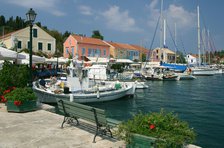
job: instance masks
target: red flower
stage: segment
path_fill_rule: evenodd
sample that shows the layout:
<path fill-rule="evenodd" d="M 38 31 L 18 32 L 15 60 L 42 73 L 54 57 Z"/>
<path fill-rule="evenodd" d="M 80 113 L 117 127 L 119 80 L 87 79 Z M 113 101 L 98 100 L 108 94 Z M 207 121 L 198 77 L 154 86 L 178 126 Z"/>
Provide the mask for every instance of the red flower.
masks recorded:
<path fill-rule="evenodd" d="M 149 127 L 151 130 L 155 128 L 155 125 L 153 124 L 152 123 Z"/>
<path fill-rule="evenodd" d="M 6 94 L 10 92 L 12 90 L 8 89 L 4 91 L 3 94 Z"/>
<path fill-rule="evenodd" d="M 20 101 L 14 101 L 14 105 L 19 106 L 23 103 Z"/>
<path fill-rule="evenodd" d="M 4 103 L 7 102 L 7 101 L 4 96 L 0 96 L 0 102 Z"/>

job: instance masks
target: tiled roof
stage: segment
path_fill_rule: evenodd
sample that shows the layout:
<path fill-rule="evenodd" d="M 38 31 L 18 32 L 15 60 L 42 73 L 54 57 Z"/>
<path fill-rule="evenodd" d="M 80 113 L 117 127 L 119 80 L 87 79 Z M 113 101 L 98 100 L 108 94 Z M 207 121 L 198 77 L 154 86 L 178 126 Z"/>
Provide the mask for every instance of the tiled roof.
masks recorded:
<path fill-rule="evenodd" d="M 99 39 L 87 37 L 76 35 L 71 35 L 73 36 L 75 40 L 77 40 L 78 43 L 89 44 L 103 46 L 110 46 L 108 45 L 101 40 Z"/>
<path fill-rule="evenodd" d="M 18 32 L 19 30 L 15 31 L 14 31 L 6 34 L 2 36 L 0 36 L 0 39 L 4 39 L 11 36 L 12 34 Z"/>
<path fill-rule="evenodd" d="M 164 52 L 171 54 L 175 54 L 173 51 L 167 48 L 164 48 L 162 49 L 166 51 Z"/>
<path fill-rule="evenodd" d="M 148 53 L 150 50 L 146 48 L 142 47 L 138 45 L 130 45 L 136 48 L 138 50 L 144 53 Z"/>
<path fill-rule="evenodd" d="M 109 44 L 115 47 L 116 48 L 123 49 L 136 50 L 138 50 L 136 48 L 128 44 L 123 43 L 111 42 L 106 42 Z"/>
<path fill-rule="evenodd" d="M 121 49 L 122 47 L 117 44 L 118 43 L 112 42 L 106 42 L 111 45 L 115 48 Z"/>

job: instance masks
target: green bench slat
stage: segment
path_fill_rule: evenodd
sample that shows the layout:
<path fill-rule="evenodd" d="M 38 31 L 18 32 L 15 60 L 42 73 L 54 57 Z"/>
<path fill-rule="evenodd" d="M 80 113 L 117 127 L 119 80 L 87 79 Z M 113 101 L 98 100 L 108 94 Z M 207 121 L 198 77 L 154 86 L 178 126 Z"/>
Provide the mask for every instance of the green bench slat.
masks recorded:
<path fill-rule="evenodd" d="M 86 110 L 90 110 L 94 107 L 92 107 L 85 105 L 77 103 L 64 100 L 63 101 L 64 105 L 69 105 L 67 106 L 71 105 L 69 106 L 74 106 L 78 108 L 82 108 Z M 101 109 L 95 108 L 98 114 L 99 113 L 104 114 L 105 112 L 105 111 Z M 59 103 L 57 104 L 61 104 L 61 102 L 58 102 L 59 100 L 56 101 Z"/>
<path fill-rule="evenodd" d="M 93 107 L 86 106 L 75 103 L 75 105 L 74 105 L 69 102 L 70 103 L 66 103 L 69 101 L 64 101 L 63 99 L 65 110 L 68 114 L 69 114 L 73 116 L 78 117 L 91 121 L 95 122 L 95 118 L 92 108 L 93 110 Z M 105 111 L 103 110 L 94 108 L 96 110 L 98 122 L 104 125 L 107 123 L 106 118 Z M 59 102 L 58 105 L 59 111 L 63 113 L 64 112 L 63 107 L 61 102 Z M 82 108 L 79 108 L 80 107 Z"/>

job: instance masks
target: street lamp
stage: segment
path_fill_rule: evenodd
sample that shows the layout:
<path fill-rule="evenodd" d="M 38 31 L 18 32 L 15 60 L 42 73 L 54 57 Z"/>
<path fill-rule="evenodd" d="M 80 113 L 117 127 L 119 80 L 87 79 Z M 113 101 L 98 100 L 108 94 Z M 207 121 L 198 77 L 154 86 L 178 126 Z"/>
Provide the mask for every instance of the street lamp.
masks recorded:
<path fill-rule="evenodd" d="M 57 61 L 56 70 L 57 73 L 58 71 L 58 49 L 56 48 Z"/>
<path fill-rule="evenodd" d="M 14 47 L 16 52 L 17 52 L 18 42 L 19 42 L 17 38 L 14 38 L 13 43 L 14 41 Z"/>
<path fill-rule="evenodd" d="M 30 71 L 30 75 L 29 86 L 32 87 L 32 31 L 33 23 L 35 20 L 37 14 L 35 12 L 31 7 L 30 10 L 26 13 L 27 21 L 29 22 L 30 28 L 30 43 L 29 48 L 30 52 L 29 50 L 29 54 L 30 60 L 29 58 L 30 62 L 29 60 Z"/>
<path fill-rule="evenodd" d="M 13 42 L 14 40 L 14 46 L 16 53 L 17 51 L 18 45 L 18 39 L 16 38 L 14 38 Z M 15 64 L 17 64 L 18 52 L 17 55 L 17 56 L 15 60 Z"/>

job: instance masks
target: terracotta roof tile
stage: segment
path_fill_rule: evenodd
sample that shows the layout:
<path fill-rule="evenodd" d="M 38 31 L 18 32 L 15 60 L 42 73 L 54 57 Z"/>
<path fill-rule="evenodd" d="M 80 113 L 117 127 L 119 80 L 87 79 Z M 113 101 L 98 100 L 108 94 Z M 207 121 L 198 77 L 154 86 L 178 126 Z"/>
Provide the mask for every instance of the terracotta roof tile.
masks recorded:
<path fill-rule="evenodd" d="M 136 50 L 137 50 L 137 49 L 129 44 L 122 43 L 112 42 L 106 42 L 108 43 L 116 48 L 123 49 Z"/>
<path fill-rule="evenodd" d="M 130 45 L 136 48 L 138 50 L 144 53 L 148 53 L 150 50 L 146 48 L 142 47 L 138 45 Z"/>
<path fill-rule="evenodd" d="M 99 39 L 87 37 L 76 35 L 72 35 L 75 39 L 75 41 L 76 39 L 78 43 L 89 44 L 103 46 L 110 46 L 108 45 L 101 40 Z"/>

